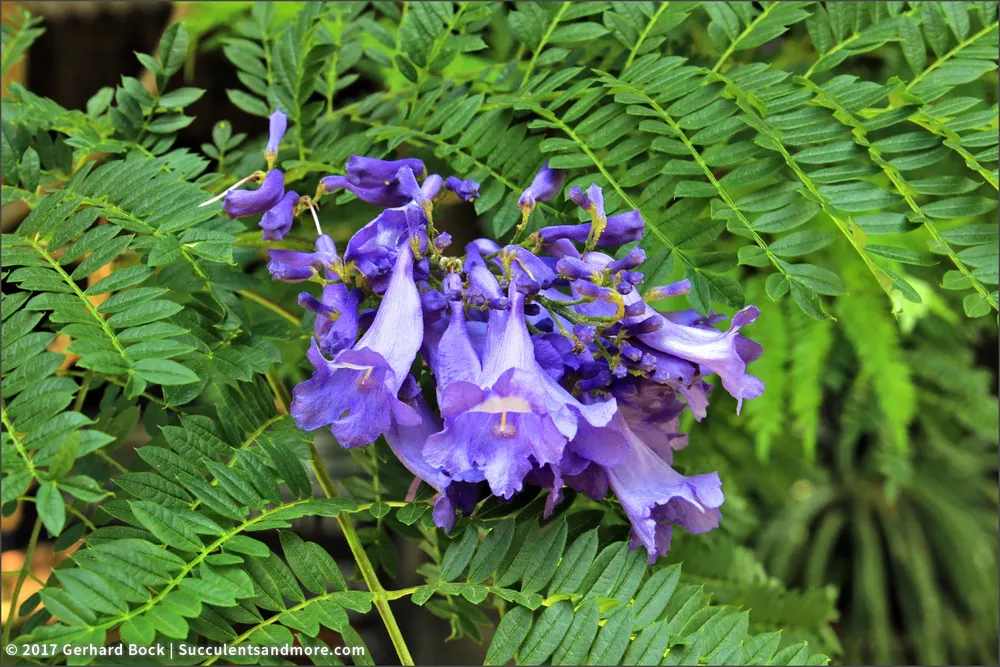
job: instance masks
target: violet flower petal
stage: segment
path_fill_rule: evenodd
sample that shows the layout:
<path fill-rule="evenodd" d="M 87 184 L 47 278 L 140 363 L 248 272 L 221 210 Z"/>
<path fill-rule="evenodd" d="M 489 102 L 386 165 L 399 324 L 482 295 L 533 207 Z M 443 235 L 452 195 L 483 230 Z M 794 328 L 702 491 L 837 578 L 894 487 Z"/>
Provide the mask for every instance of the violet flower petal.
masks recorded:
<path fill-rule="evenodd" d="M 479 190 L 480 184 L 471 179 L 462 180 L 455 176 L 449 176 L 445 181 L 445 187 L 456 194 L 459 198 L 467 202 L 472 201 L 480 196 Z"/>
<path fill-rule="evenodd" d="M 531 209 L 539 202 L 549 201 L 561 190 L 567 172 L 563 170 L 551 169 L 546 161 L 536 175 L 529 187 L 522 192 L 519 201 L 520 207 Z"/>
<path fill-rule="evenodd" d="M 279 147 L 287 128 L 287 115 L 280 110 L 275 110 L 269 117 L 269 138 L 265 150 L 265 154 L 273 156 L 277 155 Z"/>
<path fill-rule="evenodd" d="M 331 237 L 325 234 L 318 237 L 315 243 L 316 250 L 312 253 L 275 249 L 268 249 L 269 261 L 267 268 L 273 279 L 289 282 L 298 282 L 309 279 L 313 273 L 313 268 L 322 273 L 326 271 L 326 278 L 333 278 L 327 267 L 337 259 L 336 247 Z"/>
<path fill-rule="evenodd" d="M 298 194 L 293 191 L 287 191 L 277 204 L 262 215 L 259 225 L 263 229 L 262 240 L 281 241 L 290 230 L 294 221 L 294 209 L 300 198 Z"/>
<path fill-rule="evenodd" d="M 389 161 L 353 155 L 348 159 L 345 176 L 331 176 L 321 179 L 325 189 L 329 191 L 346 188 L 367 203 L 387 207 L 400 207 L 412 200 L 412 194 L 404 192 L 397 175 L 401 168 L 408 167 L 415 175 L 421 175 L 426 170 L 421 160 L 410 158 L 393 161 Z"/>
<path fill-rule="evenodd" d="M 718 473 L 712 473 L 685 477 L 675 471 L 631 431 L 623 418 L 619 417 L 616 424 L 628 440 L 629 454 L 627 461 L 605 468 L 609 482 L 632 524 L 632 548 L 640 544 L 647 549 L 650 564 L 668 551 L 672 533 L 672 524 L 679 524 L 691 533 L 706 532 L 718 526 L 721 516 L 718 508 L 725 502 Z"/>
<path fill-rule="evenodd" d="M 284 179 L 283 174 L 280 170 L 272 169 L 266 175 L 259 188 L 255 190 L 231 190 L 224 199 L 223 208 L 231 219 L 264 213 L 276 205 L 282 198 L 284 194 Z"/>
<path fill-rule="evenodd" d="M 332 362 L 325 360 L 314 340 L 308 356 L 316 369 L 313 377 L 294 388 L 291 412 L 298 425 L 307 431 L 330 424 L 332 433 L 344 447 L 368 445 L 388 429 L 394 419 L 405 426 L 419 424 L 419 417 L 410 406 L 398 400 L 397 394 L 419 349 L 423 335 L 421 303 L 412 274 L 413 257 L 408 248 L 399 252 L 386 293 L 370 327 L 352 349 L 340 351 Z"/>
<path fill-rule="evenodd" d="M 415 396 L 405 398 L 406 402 L 420 418 L 419 424 L 410 426 L 394 423 L 385 433 L 386 442 L 403 465 L 413 474 L 442 494 L 435 503 L 433 515 L 436 524 L 447 531 L 453 529 L 456 518 L 456 511 L 471 511 L 475 504 L 477 498 L 475 486 L 467 483 L 454 481 L 439 468 L 428 463 L 423 454 L 423 448 L 428 438 L 442 429 L 441 419 L 430 410 L 422 396 L 418 392 Z"/>

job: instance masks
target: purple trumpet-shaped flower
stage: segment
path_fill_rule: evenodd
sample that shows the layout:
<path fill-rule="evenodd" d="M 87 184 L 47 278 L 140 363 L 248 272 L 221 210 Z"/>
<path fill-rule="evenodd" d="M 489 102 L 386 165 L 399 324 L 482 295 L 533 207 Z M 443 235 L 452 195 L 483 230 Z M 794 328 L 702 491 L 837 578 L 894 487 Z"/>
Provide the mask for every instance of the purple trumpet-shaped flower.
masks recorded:
<path fill-rule="evenodd" d="M 334 242 L 330 236 L 324 234 L 317 237 L 315 244 L 315 252 L 309 253 L 286 250 L 268 249 L 269 261 L 267 268 L 273 279 L 288 282 L 300 282 L 309 279 L 313 274 L 314 269 L 331 279 L 332 275 L 328 267 L 337 260 L 337 251 Z"/>
<path fill-rule="evenodd" d="M 612 274 L 617 273 L 620 271 L 633 269 L 638 267 L 644 263 L 646 259 L 646 255 L 645 250 L 638 246 L 632 248 L 626 256 L 620 260 L 616 260 L 608 263 L 607 268 Z"/>
<path fill-rule="evenodd" d="M 632 524 L 632 548 L 640 544 L 647 549 L 650 564 L 669 550 L 672 534 L 672 524 L 678 524 L 692 533 L 703 533 L 717 527 L 721 517 L 719 509 L 724 500 L 718 473 L 711 473 L 686 477 L 674 471 L 660 455 L 636 436 L 620 415 L 613 422 L 628 441 L 628 458 L 623 462 L 603 468 L 608 481 Z"/>
<path fill-rule="evenodd" d="M 445 422 L 445 429 L 428 439 L 424 452 L 428 461 L 442 468 L 455 479 L 469 481 L 487 480 L 494 494 L 509 498 L 522 488 L 525 477 L 535 465 L 559 462 L 566 439 L 547 412 L 546 397 L 538 382 L 543 372 L 535 363 L 523 313 L 524 296 L 511 289 L 511 313 L 493 309 L 490 314 L 490 326 L 494 331 L 494 345 L 487 333 L 487 363 L 491 365 L 476 377 L 463 380 L 456 379 L 439 385 L 439 403 Z M 447 371 L 463 372 L 459 367 L 448 367 L 441 363 L 440 358 L 431 360 L 432 365 Z M 481 258 L 475 261 L 470 244 L 470 260 L 475 268 L 486 270 Z M 504 326 L 498 333 L 495 324 L 498 320 Z M 487 281 L 483 288 L 492 290 L 493 286 Z M 523 341 L 518 334 L 522 327 L 524 331 Z"/>
<path fill-rule="evenodd" d="M 616 384 L 613 390 L 622 416 L 634 434 L 659 455 L 668 464 L 673 464 L 673 451 L 683 449 L 688 443 L 687 435 L 678 432 L 678 418 L 685 408 L 685 403 L 679 400 L 676 393 L 648 379 L 635 377 L 630 377 Z"/>
<path fill-rule="evenodd" d="M 580 323 L 582 324 L 576 324 L 573 328 L 573 334 L 581 341 L 585 343 L 590 343 L 594 342 L 597 333 L 595 325 L 586 324 Z"/>
<path fill-rule="evenodd" d="M 396 184 L 409 198 L 405 205 L 387 209 L 355 233 L 347 243 L 344 257 L 345 261 L 354 263 L 376 293 L 383 293 L 387 286 L 391 267 L 402 244 L 415 239 L 416 251 L 423 253 L 427 248 L 427 220 L 424 205 L 428 205 L 440 189 L 442 181 L 438 175 L 430 175 L 419 187 L 409 166 L 404 165 L 399 171 L 402 180 Z"/>
<path fill-rule="evenodd" d="M 745 366 L 760 356 L 762 349 L 760 345 L 740 335 L 738 330 L 754 321 L 760 312 L 755 306 L 748 306 L 735 315 L 728 331 L 722 332 L 706 324 L 689 325 L 675 322 L 672 316 L 664 316 L 645 304 L 635 290 L 622 297 L 628 314 L 623 320 L 624 326 L 635 332 L 631 347 L 640 351 L 640 368 L 651 373 L 654 381 L 670 384 L 688 399 L 695 417 L 700 420 L 707 405 L 707 392 L 699 376 L 713 373 L 719 376 L 725 389 L 738 400 L 738 411 L 743 400 L 759 396 L 763 390 L 763 382 L 747 373 Z M 615 306 L 608 302 L 608 289 L 577 280 L 573 285 L 574 293 L 592 296 L 602 300 L 576 306 L 579 311 L 588 315 L 607 316 L 614 313 Z M 592 251 L 584 256 L 583 260 L 601 270 L 610 265 L 611 257 Z M 686 280 L 660 289 L 662 296 L 685 292 L 689 285 Z"/>
<path fill-rule="evenodd" d="M 598 282 L 601 277 L 600 272 L 591 265 L 577 258 L 567 256 L 559 259 L 556 265 L 556 270 L 559 274 L 567 277 L 573 280 L 582 280 L 592 282 Z"/>
<path fill-rule="evenodd" d="M 453 480 L 438 468 L 428 463 L 423 454 L 423 448 L 428 438 L 442 429 L 441 419 L 430 410 L 413 378 L 409 376 L 400 391 L 400 398 L 408 404 L 420 418 L 419 424 L 407 426 L 394 421 L 385 434 L 386 442 L 403 465 L 413 474 L 438 491 L 440 495 L 435 502 L 433 514 L 435 524 L 449 532 L 454 526 L 457 510 L 466 513 L 473 509 L 478 498 L 477 485 Z"/>
<path fill-rule="evenodd" d="M 548 227 L 539 231 L 538 235 L 544 244 L 548 245 L 560 239 L 568 239 L 582 244 L 592 239 L 596 247 L 615 247 L 636 241 L 642 237 L 644 222 L 638 210 L 633 210 L 608 217 L 605 212 L 603 193 L 599 186 L 592 184 L 585 195 L 576 188 L 571 195 L 572 199 L 592 216 L 592 222 L 579 224 Z"/>
<path fill-rule="evenodd" d="M 683 280 L 666 285 L 654 287 L 648 290 L 646 295 L 645 300 L 650 302 L 671 297 L 687 294 L 691 291 L 691 284 L 689 280 Z"/>
<path fill-rule="evenodd" d="M 740 329 L 754 321 L 760 313 L 755 306 L 748 306 L 734 315 L 730 328 L 723 333 L 715 329 L 677 324 L 647 306 L 641 316 L 625 318 L 626 326 L 651 318 L 659 318 L 660 326 L 652 332 L 636 334 L 637 339 L 651 350 L 659 358 L 663 354 L 693 363 L 719 376 L 724 388 L 738 401 L 737 412 L 741 409 L 743 400 L 758 397 L 764 389 L 762 381 L 747 373 L 746 365 L 758 357 L 761 350 L 759 345 L 738 335 Z M 627 299 L 636 295 L 628 295 Z"/>
<path fill-rule="evenodd" d="M 584 422 L 595 430 L 608 424 L 617 409 L 614 400 L 592 405 L 584 405 L 555 382 L 537 362 L 525 320 L 525 295 L 517 290 L 516 280 L 510 287 L 510 312 L 506 314 L 503 331 L 494 344 L 487 343 L 481 374 L 477 382 L 457 381 L 445 386 L 439 401 L 445 421 L 445 430 L 429 438 L 425 452 L 428 461 L 443 468 L 456 479 L 475 480 L 478 472 L 484 475 L 495 495 L 509 498 L 522 488 L 525 476 L 535 467 L 558 465 L 562 458 L 566 443 L 576 438 Z M 501 311 L 492 311 L 490 318 L 498 317 Z"/>
<path fill-rule="evenodd" d="M 354 263 L 376 293 L 384 292 L 388 284 L 390 270 L 401 247 L 407 241 L 410 225 L 407 220 L 407 207 L 387 208 L 373 220 L 356 232 L 348 241 L 344 256 L 345 261 Z"/>
<path fill-rule="evenodd" d="M 703 379 L 714 373 L 739 401 L 758 395 L 764 386 L 746 370 L 763 349 L 738 332 L 758 316 L 753 306 L 738 312 L 727 331 L 714 328 L 720 315 L 656 311 L 646 303 L 688 292 L 687 281 L 639 293 L 646 252 L 638 246 L 614 260 L 613 248 L 639 240 L 645 225 L 637 210 L 607 216 L 601 187 L 572 188 L 567 196 L 590 215 L 589 223 L 546 228 L 532 235 L 530 244 L 501 246 L 485 238 L 467 244 L 464 259 L 438 256 L 451 240 L 447 234 L 428 237 L 435 201 L 445 188 L 467 202 L 479 195 L 477 182 L 428 174 L 420 160 L 388 161 L 352 156 L 345 175 L 323 179 L 325 190 L 345 188 L 386 209 L 351 238 L 341 260 L 329 236 L 318 238 L 315 252 L 272 251 L 268 268 L 275 278 L 295 282 L 320 272 L 328 279 L 319 298 L 301 293 L 298 303 L 317 314 L 308 357 L 316 371 L 295 389 L 291 412 L 302 429 L 327 426 L 345 447 L 364 446 L 382 435 L 405 468 L 436 490 L 434 520 L 441 528 L 453 529 L 458 512 L 473 509 L 484 480 L 494 494 L 508 500 L 528 483 L 550 488 L 544 511 L 548 515 L 561 500 L 564 484 L 599 499 L 613 489 L 632 524 L 632 546 L 644 545 L 653 561 L 668 550 L 673 523 L 699 533 L 718 526 L 723 497 L 718 474 L 683 476 L 671 468 L 675 452 L 688 443 L 678 431 L 679 416 L 688 406 L 697 420 L 705 417 L 710 385 Z M 514 239 L 525 233 L 533 207 L 559 193 L 566 174 L 545 164 L 519 198 L 521 217 Z M 282 238 L 289 230 L 298 198 L 277 179 L 278 193 L 261 222 L 266 238 Z M 232 216 L 252 213 L 276 179 L 270 172 L 258 191 L 233 194 Z M 438 409 L 430 409 L 410 371 L 418 353 L 434 379 Z M 270 167 L 287 120 L 275 112 L 267 155 Z M 373 294 L 383 295 L 377 308 L 360 312 L 361 303 Z"/>
<path fill-rule="evenodd" d="M 276 205 L 282 198 L 284 194 L 284 179 L 283 174 L 280 170 L 272 169 L 266 175 L 258 190 L 233 190 L 227 193 L 224 200 L 223 208 L 231 219 L 265 213 Z"/>
<path fill-rule="evenodd" d="M 413 278 L 413 256 L 407 247 L 399 252 L 386 293 L 371 325 L 353 348 L 339 352 L 332 362 L 323 357 L 314 340 L 308 355 L 315 368 L 313 377 L 295 388 L 291 411 L 298 425 L 305 430 L 313 430 L 329 424 L 333 434 L 344 447 L 366 446 L 389 429 L 394 419 L 404 427 L 419 424 L 419 414 L 396 397 L 421 344 L 423 327 L 420 297 Z"/>
<path fill-rule="evenodd" d="M 442 178 L 436 174 L 429 175 L 422 184 L 418 184 L 416 176 L 410 167 L 404 165 L 397 173 L 400 191 L 408 197 L 411 202 L 415 203 L 425 211 L 431 208 L 433 199 L 438 195 L 444 184 Z"/>
<path fill-rule="evenodd" d="M 265 150 L 265 154 L 269 160 L 273 160 L 277 155 L 280 143 L 287 129 L 287 115 L 280 110 L 276 110 L 269 116 L 269 138 Z"/>
<path fill-rule="evenodd" d="M 495 277 L 490 271 L 481 253 L 499 251 L 498 246 L 494 250 L 491 246 L 491 242 L 480 244 L 474 241 L 466 245 L 466 258 L 464 269 L 468 277 L 469 287 L 466 296 L 470 303 L 479 304 L 497 303 L 505 297 Z M 506 321 L 507 313 L 505 309 L 495 308 L 490 311 L 488 321 L 485 345 L 487 349 L 492 349 L 502 334 Z"/>
<path fill-rule="evenodd" d="M 455 193 L 461 199 L 468 202 L 480 197 L 479 191 L 480 184 L 471 179 L 462 180 L 455 176 L 449 176 L 445 181 L 445 188 Z"/>
<path fill-rule="evenodd" d="M 359 306 L 363 298 L 361 290 L 351 289 L 339 281 L 324 286 L 320 300 L 307 293 L 300 293 L 298 301 L 301 306 L 316 313 L 314 328 L 314 334 L 319 343 L 319 348 L 324 356 L 333 356 L 342 350 L 352 347 L 357 339 L 360 322 Z"/>
<path fill-rule="evenodd" d="M 580 253 L 574 245 L 569 239 L 558 239 L 546 247 L 546 252 L 553 258 L 559 259 L 566 258 L 571 258 L 580 259 Z"/>
<path fill-rule="evenodd" d="M 540 289 L 548 288 L 556 280 L 557 276 L 553 269 L 540 258 L 525 248 L 515 245 L 509 245 L 500 250 L 499 262 L 503 265 L 509 266 L 511 278 L 526 283 L 530 282 L 538 285 Z"/>
<path fill-rule="evenodd" d="M 536 175 L 528 188 L 523 191 L 519 201 L 519 206 L 523 209 L 533 210 L 537 202 L 543 202 L 552 199 L 561 189 L 566 176 L 566 170 L 550 169 L 547 160 Z"/>
<path fill-rule="evenodd" d="M 670 354 L 659 352 L 636 340 L 633 350 L 638 349 L 641 354 L 641 359 L 638 365 L 654 383 L 671 387 L 684 398 L 695 419 L 700 422 L 707 414 L 708 396 L 711 386 L 703 380 L 701 372 L 695 364 Z"/>
<path fill-rule="evenodd" d="M 450 318 L 443 330 L 438 326 L 428 329 L 425 335 L 423 350 L 426 359 L 436 379 L 439 396 L 446 387 L 457 381 L 474 382 L 481 374 L 481 361 L 469 335 L 461 294 L 461 278 L 453 272 L 444 278 L 443 287 L 446 296 L 450 301 Z"/>
<path fill-rule="evenodd" d="M 546 411 L 545 396 L 533 374 L 516 368 L 507 370 L 488 390 L 470 382 L 454 382 L 444 388 L 439 403 L 445 422 L 444 429 L 429 438 L 424 449 L 425 458 L 431 463 L 441 467 L 458 481 L 477 481 L 485 476 L 494 494 L 508 499 L 522 488 L 525 477 L 535 464 L 557 463 L 560 459 L 566 440 Z"/>
<path fill-rule="evenodd" d="M 367 203 L 385 207 L 400 207 L 412 199 L 412 195 L 404 192 L 397 174 L 402 167 L 408 167 L 416 175 L 424 174 L 425 168 L 421 160 L 412 158 L 390 161 L 351 155 L 347 163 L 345 175 L 328 176 L 321 181 L 325 189 L 329 191 L 345 188 Z"/>
<path fill-rule="evenodd" d="M 261 217 L 259 224 L 263 231 L 262 236 L 263 240 L 276 241 L 281 241 L 290 230 L 294 220 L 294 210 L 300 199 L 299 195 L 293 191 L 287 191 L 280 200 Z"/>

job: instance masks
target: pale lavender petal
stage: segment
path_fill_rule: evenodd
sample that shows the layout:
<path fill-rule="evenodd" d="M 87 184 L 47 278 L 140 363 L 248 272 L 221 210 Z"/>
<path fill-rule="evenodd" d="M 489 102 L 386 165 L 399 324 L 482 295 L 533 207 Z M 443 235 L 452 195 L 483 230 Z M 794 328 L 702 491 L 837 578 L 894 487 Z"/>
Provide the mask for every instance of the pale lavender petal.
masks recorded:
<path fill-rule="evenodd" d="M 393 394 L 397 391 L 406 377 L 419 349 L 423 334 L 423 322 L 420 296 L 417 290 L 412 273 L 414 257 L 407 246 L 399 252 L 388 287 L 371 326 L 357 343 L 356 349 L 361 350 L 367 348 L 380 353 L 393 371 Z"/>
<path fill-rule="evenodd" d="M 364 295 L 357 289 L 349 289 L 340 282 L 324 285 L 321 305 L 337 314 L 335 320 L 318 312 L 313 333 L 320 342 L 320 349 L 325 355 L 332 356 L 341 350 L 350 348 L 355 344 L 359 330 L 359 307 Z"/>
<path fill-rule="evenodd" d="M 481 373 L 481 365 L 479 357 L 473 345 L 468 332 L 463 302 L 454 300 L 451 304 L 451 316 L 448 324 L 439 337 L 424 336 L 424 355 L 436 379 L 439 391 L 455 381 L 475 381 Z"/>
<path fill-rule="evenodd" d="M 655 332 L 638 335 L 639 340 L 654 350 L 667 353 L 701 366 L 708 372 L 718 375 L 725 389 L 738 400 L 738 411 L 743 400 L 759 396 L 763 389 L 763 383 L 746 372 L 746 362 L 740 353 L 741 349 L 751 356 L 754 351 L 744 344 L 736 342 L 739 329 L 755 320 L 760 310 L 749 305 L 733 318 L 733 324 L 728 331 L 708 330 L 696 327 L 679 325 L 664 317 L 660 327 Z M 626 324 L 658 313 L 647 307 L 643 315 L 638 318 L 626 318 Z"/>
<path fill-rule="evenodd" d="M 539 394 L 536 375 L 513 367 L 501 376 L 489 390 L 484 390 L 471 383 L 455 382 L 444 388 L 440 404 L 446 428 L 429 438 L 423 454 L 430 463 L 441 467 L 456 479 L 474 482 L 477 473 L 483 475 L 496 495 L 509 498 L 523 487 L 525 477 L 535 465 L 558 462 L 562 456 L 565 440 L 546 411 L 544 394 Z"/>
<path fill-rule="evenodd" d="M 430 464 L 424 456 L 423 452 L 427 439 L 442 429 L 441 419 L 430 410 L 419 391 L 415 396 L 407 398 L 406 402 L 421 419 L 417 425 L 405 426 L 396 422 L 385 432 L 386 442 L 400 461 L 409 471 L 439 492 L 441 496 L 435 503 L 433 516 L 437 525 L 449 532 L 453 527 L 456 519 L 456 511 L 471 511 L 478 497 L 475 485 L 455 481 L 439 468 Z"/>
<path fill-rule="evenodd" d="M 606 226 L 596 241 L 596 247 L 616 247 L 640 240 L 643 234 L 645 224 L 638 210 L 633 210 L 608 217 Z"/>
<path fill-rule="evenodd" d="M 677 523 L 692 533 L 706 532 L 718 526 L 721 515 L 718 509 L 724 501 L 718 474 L 714 473 L 686 477 L 676 472 L 655 452 L 633 434 L 620 416 L 617 424 L 628 440 L 630 453 L 626 462 L 605 468 L 610 484 L 632 524 L 632 547 L 640 544 L 647 549 L 650 564 L 668 551 L 672 529 L 671 524 Z"/>
<path fill-rule="evenodd" d="M 368 445 L 388 429 L 394 419 L 404 426 L 419 424 L 419 417 L 410 406 L 398 400 L 397 394 L 416 356 L 423 334 L 421 303 L 412 275 L 413 255 L 407 248 L 399 253 L 386 293 L 371 325 L 353 349 L 340 351 L 332 362 L 325 360 L 314 340 L 308 357 L 316 369 L 312 378 L 295 387 L 291 411 L 301 429 L 312 430 L 330 423 L 333 434 L 344 447 Z"/>

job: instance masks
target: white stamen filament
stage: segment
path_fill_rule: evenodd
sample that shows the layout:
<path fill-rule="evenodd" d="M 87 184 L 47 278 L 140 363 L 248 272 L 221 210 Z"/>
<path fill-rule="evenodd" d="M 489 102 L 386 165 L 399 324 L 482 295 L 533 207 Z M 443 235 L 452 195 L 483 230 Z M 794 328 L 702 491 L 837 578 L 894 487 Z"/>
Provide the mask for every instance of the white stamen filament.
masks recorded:
<path fill-rule="evenodd" d="M 257 174 L 251 174 L 234 184 L 218 195 L 198 205 L 199 208 L 215 202 L 223 198 L 231 191 L 256 178 Z"/>
<path fill-rule="evenodd" d="M 323 235 L 323 231 L 319 221 L 317 212 L 311 200 L 307 200 L 307 205 L 312 215 L 318 235 Z"/>

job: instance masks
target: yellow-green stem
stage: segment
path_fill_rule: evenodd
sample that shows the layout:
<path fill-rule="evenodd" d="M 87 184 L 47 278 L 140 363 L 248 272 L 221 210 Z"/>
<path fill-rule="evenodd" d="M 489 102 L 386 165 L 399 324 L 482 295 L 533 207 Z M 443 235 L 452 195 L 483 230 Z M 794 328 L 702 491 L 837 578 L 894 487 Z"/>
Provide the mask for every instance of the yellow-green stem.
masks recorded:
<path fill-rule="evenodd" d="M 381 584 L 356 531 L 347 513 L 342 513 L 337 516 L 337 520 L 345 537 L 364 580 L 369 590 L 373 595 L 373 602 L 381 617 L 402 665 L 415 665 L 389 604 L 389 594 Z M 313 469 L 324 493 L 328 498 L 337 497 L 339 493 L 314 443 L 310 443 Z"/>
<path fill-rule="evenodd" d="M 3 632 L 2 643 L 5 645 L 9 644 L 12 631 L 18 616 L 18 606 L 21 589 L 29 573 L 34 551 L 38 541 L 42 524 L 41 516 L 39 515 L 36 519 L 25 555 L 24 561 L 12 594 L 8 622 Z"/>

